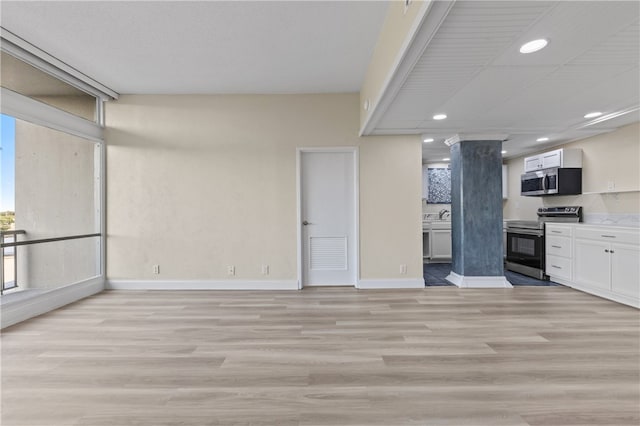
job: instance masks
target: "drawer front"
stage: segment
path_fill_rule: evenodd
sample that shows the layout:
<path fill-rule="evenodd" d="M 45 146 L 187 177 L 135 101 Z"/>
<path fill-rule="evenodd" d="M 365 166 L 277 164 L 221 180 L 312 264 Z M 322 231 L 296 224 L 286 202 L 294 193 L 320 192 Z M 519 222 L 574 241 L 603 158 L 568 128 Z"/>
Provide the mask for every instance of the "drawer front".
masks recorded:
<path fill-rule="evenodd" d="M 563 227 L 547 224 L 546 227 L 546 236 L 563 236 L 570 237 L 572 234 L 572 228 L 570 227 Z"/>
<path fill-rule="evenodd" d="M 546 254 L 550 255 L 563 257 L 568 258 L 572 258 L 572 254 L 571 239 L 568 237 L 564 237 L 550 235 L 546 237 Z"/>
<path fill-rule="evenodd" d="M 610 228 L 586 228 L 576 227 L 575 234 L 576 238 L 580 238 L 617 243 L 633 244 L 637 245 L 640 244 L 640 231 L 628 230 L 621 230 Z"/>
<path fill-rule="evenodd" d="M 551 277 L 555 277 L 564 279 L 570 281 L 572 278 L 572 263 L 571 259 L 556 256 L 548 255 L 546 257 L 546 274 Z"/>

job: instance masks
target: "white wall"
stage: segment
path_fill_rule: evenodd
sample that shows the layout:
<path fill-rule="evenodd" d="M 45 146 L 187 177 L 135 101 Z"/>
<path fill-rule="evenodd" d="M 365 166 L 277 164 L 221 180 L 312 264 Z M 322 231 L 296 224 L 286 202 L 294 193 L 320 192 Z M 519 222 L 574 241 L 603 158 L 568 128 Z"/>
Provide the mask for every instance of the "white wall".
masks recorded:
<path fill-rule="evenodd" d="M 360 150 L 360 204 L 361 278 L 422 278 L 421 229 L 421 142 L 417 136 L 358 138 L 359 100 L 357 93 L 332 95 L 124 96 L 107 104 L 107 277 L 112 280 L 209 280 L 244 279 L 295 280 L 297 276 L 296 238 L 296 148 L 315 146 L 358 146 Z M 226 265 L 235 265 L 237 276 L 230 278 L 226 274 Z M 261 264 L 270 264 L 270 276 L 261 275 Z M 408 275 L 399 275 L 399 264 L 408 264 Z M 159 264 L 161 273 L 152 275 L 152 264 Z"/>
<path fill-rule="evenodd" d="M 580 148 L 583 152 L 583 194 L 572 196 L 524 197 L 520 195 L 520 177 L 524 168 L 524 156 L 508 160 L 509 183 L 508 187 L 509 195 L 503 210 L 505 219 L 522 219 L 533 220 L 537 219 L 536 212 L 539 207 L 577 205 L 584 206 L 584 214 L 640 214 L 640 122 L 624 127 L 614 132 L 591 137 L 553 148 Z M 616 190 L 624 192 L 607 192 L 607 181 L 614 181 Z"/>

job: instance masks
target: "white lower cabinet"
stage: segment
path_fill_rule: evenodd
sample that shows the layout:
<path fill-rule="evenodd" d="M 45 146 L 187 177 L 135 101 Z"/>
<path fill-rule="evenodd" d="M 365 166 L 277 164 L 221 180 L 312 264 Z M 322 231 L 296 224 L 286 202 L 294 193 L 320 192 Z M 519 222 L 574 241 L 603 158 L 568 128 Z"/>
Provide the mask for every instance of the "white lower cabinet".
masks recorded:
<path fill-rule="evenodd" d="M 611 273 L 610 262 L 610 256 L 609 252 L 610 244 L 605 242 L 575 238 L 575 249 L 576 253 L 575 260 L 575 281 L 583 285 L 607 289 L 611 289 L 610 280 Z"/>
<path fill-rule="evenodd" d="M 430 254 L 432 259 L 451 259 L 452 255 L 451 229 L 431 229 L 431 235 L 430 239 L 431 247 Z"/>
<path fill-rule="evenodd" d="M 433 222 L 423 222 L 423 260 L 425 263 L 434 262 L 450 262 L 452 257 L 451 224 L 449 221 L 435 221 Z"/>
<path fill-rule="evenodd" d="M 571 281 L 573 276 L 572 271 L 572 242 L 571 238 L 572 232 L 572 228 L 566 225 L 546 224 L 545 250 L 546 256 L 545 263 L 546 267 L 545 273 L 550 276 L 552 280 L 562 283 Z"/>
<path fill-rule="evenodd" d="M 425 261 L 430 258 L 430 239 L 429 237 L 430 233 L 428 229 L 426 230 L 423 229 L 422 237 L 423 247 L 423 261 Z"/>
<path fill-rule="evenodd" d="M 546 272 L 552 280 L 586 292 L 635 307 L 640 307 L 640 228 L 611 227 L 583 224 L 548 224 L 546 226 L 545 248 L 546 252 Z"/>
<path fill-rule="evenodd" d="M 585 227 L 577 226 L 575 230 L 574 287 L 607 298 L 636 307 L 640 307 L 640 230 L 631 228 L 598 227 L 594 226 Z"/>
<path fill-rule="evenodd" d="M 640 300 L 640 267 L 639 263 L 640 255 L 640 247 L 636 246 L 619 244 L 611 244 L 610 254 L 611 264 L 611 291 L 634 298 L 636 300 Z"/>
<path fill-rule="evenodd" d="M 562 280 L 570 281 L 572 278 L 572 261 L 573 260 L 557 256 L 546 255 L 546 274 L 550 276 L 554 281 L 559 282 Z"/>

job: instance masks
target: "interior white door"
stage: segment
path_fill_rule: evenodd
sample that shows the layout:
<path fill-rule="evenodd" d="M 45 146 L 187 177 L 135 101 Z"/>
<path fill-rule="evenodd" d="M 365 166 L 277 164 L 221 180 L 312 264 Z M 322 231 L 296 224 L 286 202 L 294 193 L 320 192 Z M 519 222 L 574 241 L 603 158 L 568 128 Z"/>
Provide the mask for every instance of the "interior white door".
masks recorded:
<path fill-rule="evenodd" d="M 355 212 L 356 204 L 354 152 L 330 152 L 302 151 L 300 161 L 301 214 L 302 262 L 302 286 L 340 285 L 355 286 L 357 277 L 356 226 Z"/>

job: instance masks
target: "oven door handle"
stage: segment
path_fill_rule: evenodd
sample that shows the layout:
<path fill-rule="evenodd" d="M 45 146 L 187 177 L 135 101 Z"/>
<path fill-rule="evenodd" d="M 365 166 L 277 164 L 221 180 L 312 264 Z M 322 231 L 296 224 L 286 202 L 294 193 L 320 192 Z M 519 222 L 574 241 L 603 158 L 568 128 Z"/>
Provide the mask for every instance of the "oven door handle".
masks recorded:
<path fill-rule="evenodd" d="M 520 234 L 538 236 L 542 237 L 544 235 L 543 231 L 539 230 L 526 229 L 516 228 L 508 228 L 507 230 L 507 234 Z"/>

